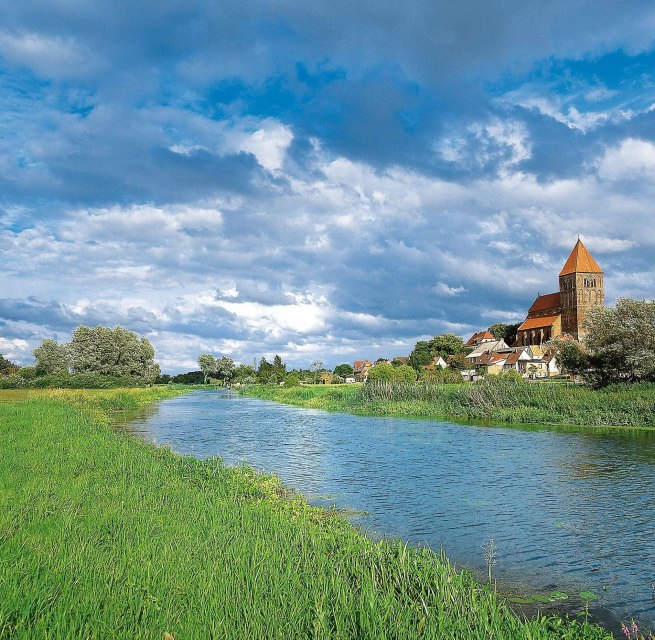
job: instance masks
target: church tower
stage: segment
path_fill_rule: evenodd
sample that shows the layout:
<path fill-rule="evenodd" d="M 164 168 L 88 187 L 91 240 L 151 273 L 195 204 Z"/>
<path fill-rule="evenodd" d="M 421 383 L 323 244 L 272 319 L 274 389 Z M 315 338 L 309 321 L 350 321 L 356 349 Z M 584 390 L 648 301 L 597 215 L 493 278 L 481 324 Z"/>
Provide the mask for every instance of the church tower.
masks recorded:
<path fill-rule="evenodd" d="M 563 334 L 568 334 L 578 341 L 584 338 L 585 332 L 583 326 L 587 311 L 591 308 L 597 306 L 604 306 L 604 293 L 603 272 L 579 238 L 559 275 L 561 319 L 561 330 Z"/>

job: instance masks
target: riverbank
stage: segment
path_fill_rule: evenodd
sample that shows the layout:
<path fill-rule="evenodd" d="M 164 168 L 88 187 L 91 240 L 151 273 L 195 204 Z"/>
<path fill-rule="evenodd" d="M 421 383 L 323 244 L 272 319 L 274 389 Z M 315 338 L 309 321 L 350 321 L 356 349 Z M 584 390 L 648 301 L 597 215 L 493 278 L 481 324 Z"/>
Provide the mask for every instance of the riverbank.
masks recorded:
<path fill-rule="evenodd" d="M 293 387 L 261 386 L 257 385 L 235 389 L 240 393 L 297 406 L 366 415 L 447 418 L 466 420 L 535 424 L 655 428 L 655 383 L 614 385 L 598 391 L 581 385 L 525 382 L 491 377 L 473 384 L 414 384 L 382 383 L 359 385 L 322 385 Z"/>
<path fill-rule="evenodd" d="M 62 637 L 219 638 L 282 638 L 295 637 L 350 638 L 388 637 L 405 638 L 611 638 L 607 632 L 583 622 L 566 622 L 554 617 L 522 622 L 490 589 L 452 567 L 446 558 L 425 549 L 410 548 L 397 541 L 374 542 L 359 534 L 345 519 L 331 512 L 309 506 L 302 498 L 286 490 L 275 477 L 257 474 L 248 468 L 227 468 L 218 460 L 198 461 L 114 432 L 109 425 L 110 410 L 132 408 L 174 393 L 166 388 L 92 392 L 32 392 L 12 397 L 0 392 L 0 566 L 0 638 Z"/>

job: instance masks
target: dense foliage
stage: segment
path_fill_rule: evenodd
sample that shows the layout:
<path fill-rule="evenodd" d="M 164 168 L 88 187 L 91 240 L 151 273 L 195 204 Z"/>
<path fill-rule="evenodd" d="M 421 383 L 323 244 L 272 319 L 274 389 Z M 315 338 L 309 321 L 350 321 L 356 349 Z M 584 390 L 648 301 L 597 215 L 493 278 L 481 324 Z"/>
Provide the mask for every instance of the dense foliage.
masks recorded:
<path fill-rule="evenodd" d="M 416 371 L 420 371 L 423 367 L 432 363 L 435 358 L 441 357 L 445 360 L 452 355 L 465 353 L 467 350 L 462 339 L 451 333 L 446 333 L 434 337 L 428 341 L 418 341 L 415 346 L 409 357 L 410 364 Z"/>
<path fill-rule="evenodd" d="M 586 336 L 582 344 L 565 340 L 555 340 L 560 364 L 569 372 L 582 375 L 594 386 L 601 387 L 618 382 L 655 381 L 655 301 L 640 301 L 626 298 L 618 299 L 615 308 L 599 307 L 592 308 L 588 313 L 585 322 Z"/>

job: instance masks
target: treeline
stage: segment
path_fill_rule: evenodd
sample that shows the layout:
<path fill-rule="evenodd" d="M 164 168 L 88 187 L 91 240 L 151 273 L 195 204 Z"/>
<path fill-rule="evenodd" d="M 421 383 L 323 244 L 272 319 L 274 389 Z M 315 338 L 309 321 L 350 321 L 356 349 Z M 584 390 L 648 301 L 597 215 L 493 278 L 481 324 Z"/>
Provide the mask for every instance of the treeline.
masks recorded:
<path fill-rule="evenodd" d="M 160 374 L 159 365 L 154 361 L 155 351 L 152 345 L 147 339 L 119 326 L 112 328 L 101 326 L 94 327 L 80 326 L 73 333 L 70 343 L 60 343 L 51 339 L 45 339 L 34 351 L 35 365 L 20 367 L 0 356 L 0 388 L 36 387 L 101 388 L 148 385 L 158 381 Z"/>

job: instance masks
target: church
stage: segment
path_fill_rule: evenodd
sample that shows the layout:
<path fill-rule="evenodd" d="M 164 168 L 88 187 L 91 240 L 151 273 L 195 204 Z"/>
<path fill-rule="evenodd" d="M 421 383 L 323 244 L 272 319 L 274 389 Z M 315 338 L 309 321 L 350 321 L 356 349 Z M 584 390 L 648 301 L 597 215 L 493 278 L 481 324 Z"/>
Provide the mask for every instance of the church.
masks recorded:
<path fill-rule="evenodd" d="M 577 340 L 584 338 L 585 333 L 583 325 L 588 310 L 596 306 L 604 306 L 604 295 L 603 272 L 579 238 L 559 275 L 559 291 L 538 296 L 528 311 L 527 319 L 518 327 L 515 346 L 539 345 L 556 337 L 565 335 Z"/>

